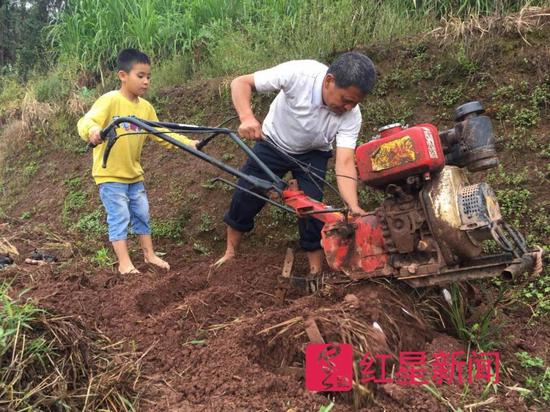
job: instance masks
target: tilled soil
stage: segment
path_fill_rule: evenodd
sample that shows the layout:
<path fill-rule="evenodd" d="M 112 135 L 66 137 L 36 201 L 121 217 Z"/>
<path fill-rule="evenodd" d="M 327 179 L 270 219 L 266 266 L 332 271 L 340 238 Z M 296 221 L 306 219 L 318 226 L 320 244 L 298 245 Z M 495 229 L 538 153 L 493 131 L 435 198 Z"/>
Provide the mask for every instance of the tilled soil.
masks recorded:
<path fill-rule="evenodd" d="M 417 385 L 401 386 L 392 384 L 364 387 L 370 392 L 360 399 L 344 393 L 333 396 L 306 391 L 304 380 L 304 349 L 309 340 L 304 330 L 304 320 L 314 318 L 325 341 L 342 341 L 345 319 L 353 319 L 369 328 L 376 321 L 384 331 L 386 339 L 367 341 L 365 350 L 397 356 L 400 351 L 423 351 L 427 352 L 464 350 L 464 346 L 452 336 L 434 328 L 430 321 L 430 309 L 422 304 L 433 291 L 419 291 L 383 280 L 353 284 L 342 275 L 331 274 L 325 287 L 315 295 L 303 295 L 291 289 L 283 303 L 275 296 L 284 255 L 280 251 L 248 253 L 214 272 L 210 269 L 211 257 L 170 259 L 173 269 L 167 273 L 160 273 L 145 265 L 138 266 L 142 274 L 121 276 L 110 270 L 97 270 L 74 258 L 67 262 L 34 267 L 22 263 L 24 253 L 30 252 L 25 244 L 18 244 L 21 254 L 13 266 L 2 271 L 2 279 L 15 278 L 13 287 L 20 290 L 30 288 L 28 294 L 52 312 L 79 317 L 89 328 L 97 328 L 114 341 L 124 340 L 128 348 L 144 353 L 142 372 L 137 388 L 142 392 L 139 411 L 249 410 L 254 411 L 315 411 L 334 400 L 336 411 L 357 410 L 447 410 L 447 405 Z M 513 392 L 500 394 L 498 403 L 516 410 L 528 410 L 523 400 Z M 449 397 L 459 396 L 462 388 L 440 388 Z"/>

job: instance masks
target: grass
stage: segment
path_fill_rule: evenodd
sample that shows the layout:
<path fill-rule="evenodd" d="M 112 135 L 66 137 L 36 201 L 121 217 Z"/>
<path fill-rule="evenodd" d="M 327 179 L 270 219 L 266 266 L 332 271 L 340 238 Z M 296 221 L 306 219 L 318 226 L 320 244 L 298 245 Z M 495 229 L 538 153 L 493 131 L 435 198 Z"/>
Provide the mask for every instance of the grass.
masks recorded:
<path fill-rule="evenodd" d="M 473 345 L 479 352 L 483 352 L 498 346 L 498 342 L 495 340 L 498 336 L 499 327 L 493 321 L 497 316 L 497 305 L 503 297 L 504 288 L 500 288 L 500 293 L 493 301 L 488 303 L 488 307 L 481 315 L 477 321 L 469 324 L 466 319 L 467 309 L 467 302 L 464 298 L 458 285 L 454 282 L 448 289 L 444 289 L 443 294 L 448 306 L 443 309 L 449 316 L 453 325 L 454 331 L 459 339 L 469 345 Z"/>
<path fill-rule="evenodd" d="M 442 1 L 402 1 L 368 2 L 316 0 L 301 1 L 297 0 L 210 0 L 206 1 L 192 0 L 183 3 L 170 0 L 148 0 L 138 3 L 127 0 L 109 0 L 108 6 L 98 0 L 85 0 L 68 4 L 66 9 L 47 30 L 54 54 L 62 63 L 77 62 L 83 69 L 101 74 L 102 82 L 113 68 L 117 51 L 125 47 L 137 47 L 149 54 L 156 60 L 164 59 L 172 62 L 165 68 L 164 75 L 185 77 L 197 72 L 204 76 L 217 76 L 240 71 L 249 71 L 289 58 L 317 56 L 324 60 L 336 51 L 353 49 L 368 39 L 372 42 L 388 41 L 435 27 L 441 17 L 458 16 L 462 17 L 498 14 L 517 11 L 524 5 L 544 4 L 544 1 Z M 459 48 L 459 61 L 466 72 L 471 73 L 476 67 Z M 41 98 L 57 93 L 61 89 L 52 87 L 53 82 L 39 85 Z"/>
<path fill-rule="evenodd" d="M 3 283 L 0 287 L 0 379 L 0 409 L 17 411 L 30 410 L 75 410 L 90 411 L 103 410 L 134 411 L 137 405 L 137 394 L 132 388 L 133 382 L 138 378 L 141 360 L 135 354 L 121 352 L 121 343 L 112 343 L 100 334 L 86 330 L 74 319 L 52 315 L 21 297 L 13 300 L 8 294 L 9 286 Z"/>
<path fill-rule="evenodd" d="M 524 370 L 526 386 L 530 389 L 530 392 L 526 394 L 527 398 L 537 403 L 544 405 L 550 405 L 550 366 L 545 366 L 545 361 L 538 357 L 532 355 L 526 352 L 517 352 L 515 354 L 519 361 L 521 366 Z"/>

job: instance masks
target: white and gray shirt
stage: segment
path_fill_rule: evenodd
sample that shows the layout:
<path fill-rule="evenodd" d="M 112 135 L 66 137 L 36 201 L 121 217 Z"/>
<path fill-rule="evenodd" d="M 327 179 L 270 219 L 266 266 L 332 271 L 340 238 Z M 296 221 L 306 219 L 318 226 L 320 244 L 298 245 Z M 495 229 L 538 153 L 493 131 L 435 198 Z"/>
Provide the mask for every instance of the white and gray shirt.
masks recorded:
<path fill-rule="evenodd" d="M 312 60 L 297 60 L 286 62 L 274 67 L 254 73 L 254 80 L 256 91 L 263 92 L 280 91 L 272 103 L 262 126 L 263 133 L 271 138 L 274 143 L 289 153 L 298 154 L 313 150 L 320 150 L 327 151 L 332 149 L 334 140 L 337 147 L 354 149 L 361 126 L 361 114 L 358 106 L 341 115 L 334 113 L 323 103 L 322 94 L 322 86 L 328 67 L 322 63 Z"/>

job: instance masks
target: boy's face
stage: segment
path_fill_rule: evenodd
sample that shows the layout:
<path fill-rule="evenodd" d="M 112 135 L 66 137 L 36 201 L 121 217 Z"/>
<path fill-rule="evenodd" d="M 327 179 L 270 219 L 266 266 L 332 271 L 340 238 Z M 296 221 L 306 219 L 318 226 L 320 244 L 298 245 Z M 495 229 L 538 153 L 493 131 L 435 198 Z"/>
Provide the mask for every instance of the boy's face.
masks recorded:
<path fill-rule="evenodd" d="M 151 72 L 151 67 L 149 64 L 139 63 L 135 63 L 128 73 L 122 70 L 119 71 L 118 74 L 122 87 L 129 93 L 134 96 L 139 97 L 143 96 L 148 89 L 150 84 Z"/>
<path fill-rule="evenodd" d="M 351 110 L 366 97 L 364 95 L 357 86 L 352 86 L 345 88 L 341 88 L 337 86 L 334 78 L 331 74 L 327 74 L 323 82 L 323 87 L 322 94 L 325 105 L 329 107 L 330 110 L 338 115 L 341 115 Z"/>

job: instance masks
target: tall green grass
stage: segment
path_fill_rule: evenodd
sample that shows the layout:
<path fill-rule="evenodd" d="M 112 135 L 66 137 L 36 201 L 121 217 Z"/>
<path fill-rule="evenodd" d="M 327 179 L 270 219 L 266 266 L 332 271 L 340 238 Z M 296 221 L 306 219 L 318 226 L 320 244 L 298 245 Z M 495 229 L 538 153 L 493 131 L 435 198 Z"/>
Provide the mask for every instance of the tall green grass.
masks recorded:
<path fill-rule="evenodd" d="M 79 62 L 83 69 L 101 73 L 106 69 L 114 66 L 114 60 L 119 50 L 126 47 L 140 48 L 157 60 L 180 56 L 187 67 L 185 74 L 205 73 L 211 75 L 250 69 L 289 58 L 306 57 L 324 58 L 334 53 L 364 44 L 389 40 L 427 30 L 435 26 L 441 17 L 476 15 L 515 11 L 525 5 L 549 3 L 548 1 L 476 0 L 385 0 L 337 0 L 145 0 L 138 2 L 127 0 L 70 0 L 65 11 L 49 29 L 48 37 L 58 58 L 67 62 Z"/>

